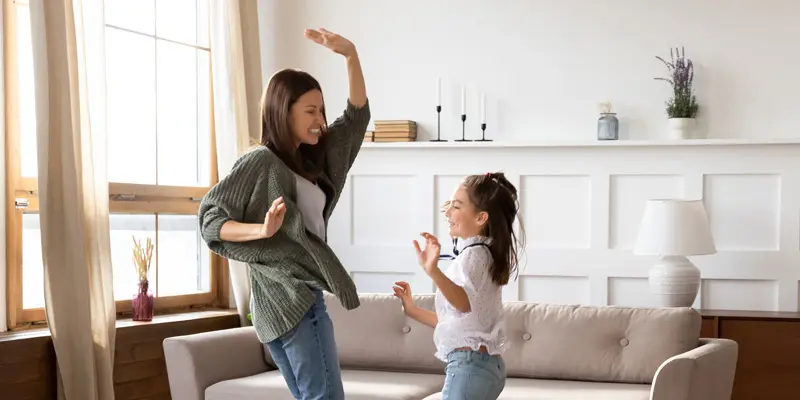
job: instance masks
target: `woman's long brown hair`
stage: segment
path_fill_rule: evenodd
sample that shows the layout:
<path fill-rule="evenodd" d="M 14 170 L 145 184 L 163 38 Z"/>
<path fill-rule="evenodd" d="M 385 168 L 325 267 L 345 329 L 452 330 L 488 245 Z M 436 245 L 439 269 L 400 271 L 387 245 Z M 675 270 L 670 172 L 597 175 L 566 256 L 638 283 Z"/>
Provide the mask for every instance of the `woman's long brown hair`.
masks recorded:
<path fill-rule="evenodd" d="M 262 96 L 261 102 L 262 132 L 261 144 L 269 148 L 291 169 L 299 175 L 314 182 L 321 172 L 323 167 L 327 142 L 324 136 L 320 137 L 319 142 L 315 145 L 301 144 L 297 149 L 290 123 L 291 107 L 302 95 L 311 90 L 323 91 L 317 80 L 308 73 L 293 69 L 284 69 L 273 75 Z M 324 104 L 321 113 L 327 124 Z"/>

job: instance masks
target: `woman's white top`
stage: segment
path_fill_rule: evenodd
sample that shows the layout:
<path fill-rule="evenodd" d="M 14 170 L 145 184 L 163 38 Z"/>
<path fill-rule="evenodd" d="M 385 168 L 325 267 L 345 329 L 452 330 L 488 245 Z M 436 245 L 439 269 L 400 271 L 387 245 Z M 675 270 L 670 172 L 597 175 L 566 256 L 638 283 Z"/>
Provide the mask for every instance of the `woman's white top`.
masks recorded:
<path fill-rule="evenodd" d="M 471 312 L 463 313 L 455 309 L 437 288 L 435 298 L 435 307 L 438 319 L 438 323 L 434 331 L 434 340 L 437 350 L 435 356 L 446 363 L 448 354 L 457 348 L 468 347 L 477 351 L 483 344 L 490 354 L 501 354 L 506 350 L 507 345 L 502 297 L 502 286 L 495 284 L 491 279 L 489 268 L 494 261 L 488 247 L 481 245 L 469 246 L 476 243 L 491 244 L 491 238 L 477 236 L 462 240 L 457 242 L 458 255 L 444 273 L 449 278 L 464 289 L 469 299 Z"/>
<path fill-rule="evenodd" d="M 323 213 L 326 202 L 326 195 L 318 185 L 295 173 L 297 192 L 297 205 L 302 215 L 305 227 L 324 241 L 326 240 L 326 231 Z"/>

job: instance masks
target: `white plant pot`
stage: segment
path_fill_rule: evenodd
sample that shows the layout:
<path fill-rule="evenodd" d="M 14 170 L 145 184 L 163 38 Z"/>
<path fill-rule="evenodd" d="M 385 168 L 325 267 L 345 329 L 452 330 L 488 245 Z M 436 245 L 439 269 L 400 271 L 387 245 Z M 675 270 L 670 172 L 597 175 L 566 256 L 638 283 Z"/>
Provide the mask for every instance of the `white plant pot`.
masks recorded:
<path fill-rule="evenodd" d="M 649 270 L 649 286 L 651 293 L 655 296 L 657 304 L 662 307 L 691 307 L 696 299 L 701 281 L 701 275 L 700 271 L 693 263 L 683 256 L 665 256 L 655 265 Z"/>
<path fill-rule="evenodd" d="M 695 127 L 695 118 L 668 118 L 669 135 L 670 139 L 678 140 L 683 139 L 687 139 L 691 138 Z"/>

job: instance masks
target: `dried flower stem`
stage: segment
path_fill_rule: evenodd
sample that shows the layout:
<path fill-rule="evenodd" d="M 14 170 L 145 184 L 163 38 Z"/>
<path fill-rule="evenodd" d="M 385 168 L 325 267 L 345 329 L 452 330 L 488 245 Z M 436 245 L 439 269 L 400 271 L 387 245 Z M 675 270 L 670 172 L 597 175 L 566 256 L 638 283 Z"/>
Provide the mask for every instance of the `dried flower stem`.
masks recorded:
<path fill-rule="evenodd" d="M 134 244 L 133 255 L 134 265 L 140 282 L 146 281 L 149 273 L 154 247 L 154 245 L 149 237 L 147 238 L 145 247 L 143 248 L 140 241 L 137 241 L 135 237 L 133 237 Z"/>

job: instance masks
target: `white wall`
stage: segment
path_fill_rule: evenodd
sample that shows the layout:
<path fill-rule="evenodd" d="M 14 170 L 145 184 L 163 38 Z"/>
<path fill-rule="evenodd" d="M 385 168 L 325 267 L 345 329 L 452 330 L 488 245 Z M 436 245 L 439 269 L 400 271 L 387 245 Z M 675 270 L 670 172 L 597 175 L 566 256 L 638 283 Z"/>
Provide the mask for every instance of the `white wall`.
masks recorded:
<path fill-rule="evenodd" d="M 669 57 L 669 46 L 683 46 L 696 67 L 696 87 L 702 115 L 702 128 L 708 137 L 792 137 L 800 135 L 800 81 L 795 73 L 800 62 L 799 2 L 794 0 L 526 0 L 504 1 L 468 0 L 291 0 L 259 0 L 259 17 L 261 22 L 264 83 L 277 68 L 292 67 L 308 70 L 321 81 L 330 108 L 339 110 L 348 92 L 344 64 L 339 57 L 305 40 L 302 35 L 305 27 L 326 27 L 355 41 L 363 62 L 375 119 L 412 119 L 419 122 L 424 135 L 436 134 L 435 81 L 440 75 L 446 84 L 442 134 L 450 139 L 460 135 L 460 84 L 468 85 L 469 104 L 467 136 L 478 137 L 478 91 L 487 92 L 489 133 L 495 138 L 522 139 L 556 138 L 565 139 L 596 137 L 597 103 L 610 98 L 622 122 L 621 135 L 636 139 L 663 137 L 665 125 L 664 102 L 669 95 L 668 83 L 652 80 L 667 73 L 655 55 Z"/>

